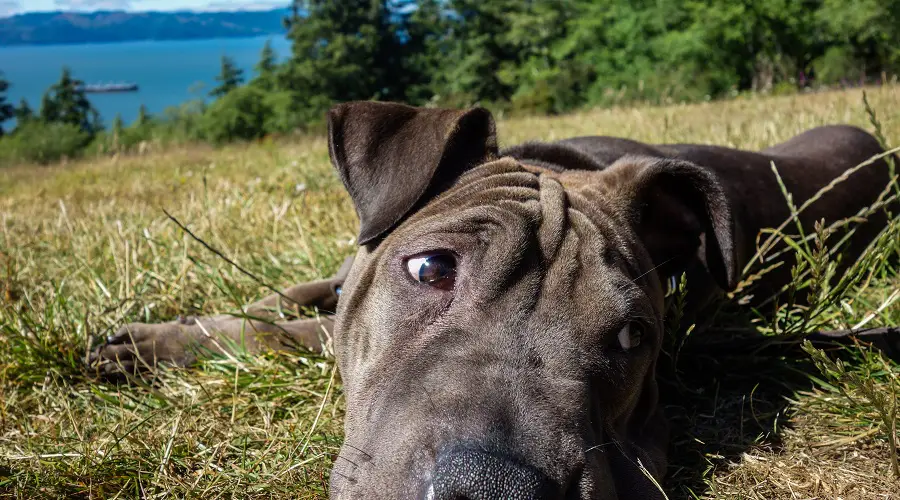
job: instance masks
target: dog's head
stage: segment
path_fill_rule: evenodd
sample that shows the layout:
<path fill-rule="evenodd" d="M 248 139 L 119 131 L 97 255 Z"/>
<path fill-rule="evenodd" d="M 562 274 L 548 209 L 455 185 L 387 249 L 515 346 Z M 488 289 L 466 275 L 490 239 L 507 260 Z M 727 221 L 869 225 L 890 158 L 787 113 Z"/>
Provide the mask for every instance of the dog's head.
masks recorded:
<path fill-rule="evenodd" d="M 329 114 L 330 156 L 355 204 L 360 221 L 359 254 L 343 289 L 335 332 L 335 348 L 347 400 L 345 443 L 332 472 L 332 496 L 339 498 L 654 498 L 658 493 L 650 478 L 664 475 L 667 432 L 658 404 L 655 366 L 663 335 L 663 279 L 695 259 L 701 249 L 710 272 L 726 287 L 735 279 L 731 219 L 722 191 L 711 174 L 687 162 L 627 157 L 601 172 L 553 173 L 498 157 L 494 121 L 485 109 L 456 111 L 367 102 L 338 105 Z"/>

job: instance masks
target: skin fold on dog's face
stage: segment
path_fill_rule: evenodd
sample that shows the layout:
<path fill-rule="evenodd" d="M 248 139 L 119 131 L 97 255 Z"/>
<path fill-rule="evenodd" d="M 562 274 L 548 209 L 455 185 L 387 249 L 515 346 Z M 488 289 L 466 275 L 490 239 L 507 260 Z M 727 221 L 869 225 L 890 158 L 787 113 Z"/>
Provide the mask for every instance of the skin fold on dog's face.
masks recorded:
<path fill-rule="evenodd" d="M 708 208 L 721 200 L 690 165 L 663 165 L 645 159 L 624 159 L 602 172 L 560 173 L 525 166 L 509 158 L 497 159 L 493 123 L 485 111 L 454 112 L 372 103 L 353 103 L 331 111 L 330 136 L 332 158 L 355 203 L 361 222 L 361 248 L 343 289 L 335 332 L 335 348 L 347 400 L 344 444 L 332 472 L 331 496 L 338 498 L 656 498 L 660 495 L 647 474 L 659 479 L 664 473 L 667 430 L 658 406 L 655 367 L 663 333 L 663 292 L 657 267 L 668 266 L 686 251 L 696 253 L 700 233 L 719 255 L 730 247 L 723 228 L 703 221 Z M 665 191 L 681 171 L 708 201 L 698 209 Z M 663 223 L 684 234 L 682 248 L 659 248 L 659 210 L 673 215 Z M 396 166 L 400 163 L 430 172 L 418 178 Z M 732 272 L 726 259 L 709 267 Z M 401 186 L 388 197 L 382 190 L 392 186 Z"/>

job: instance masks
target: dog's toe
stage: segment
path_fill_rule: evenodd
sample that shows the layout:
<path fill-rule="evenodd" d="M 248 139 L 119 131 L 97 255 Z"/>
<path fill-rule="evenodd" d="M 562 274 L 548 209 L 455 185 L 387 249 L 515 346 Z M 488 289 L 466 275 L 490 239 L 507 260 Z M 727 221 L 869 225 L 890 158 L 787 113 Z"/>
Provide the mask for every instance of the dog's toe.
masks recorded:
<path fill-rule="evenodd" d="M 129 323 L 119 328 L 114 335 L 107 336 L 106 341 L 106 345 L 111 345 L 135 342 L 138 342 L 151 335 L 158 327 L 166 325 L 159 325 L 136 323 Z"/>
<path fill-rule="evenodd" d="M 139 348 L 135 344 L 129 343 L 121 343 L 117 344 L 106 344 L 94 350 L 88 357 L 88 365 L 97 368 L 102 374 L 107 374 L 123 372 L 134 372 L 134 368 L 141 363 L 151 363 L 153 359 L 147 360 L 145 355 L 140 352 Z"/>
<path fill-rule="evenodd" d="M 181 343 L 181 329 L 166 324 L 160 325 L 133 323 L 122 327 L 113 335 L 106 338 L 106 342 L 98 346 L 87 356 L 87 364 L 104 375 L 124 373 L 134 373 L 141 370 L 154 368 L 161 362 L 167 362 L 178 365 L 180 360 L 176 354 L 183 350 L 177 348 Z"/>
<path fill-rule="evenodd" d="M 108 361 L 99 365 L 98 368 L 101 374 L 106 377 L 111 377 L 123 375 L 132 375 L 138 372 L 137 366 L 132 360 L 119 360 L 115 361 Z"/>
<path fill-rule="evenodd" d="M 108 344 L 102 347 L 99 351 L 100 358 L 107 360 L 130 360 L 140 355 L 137 346 L 131 343 L 122 343 L 118 344 Z"/>

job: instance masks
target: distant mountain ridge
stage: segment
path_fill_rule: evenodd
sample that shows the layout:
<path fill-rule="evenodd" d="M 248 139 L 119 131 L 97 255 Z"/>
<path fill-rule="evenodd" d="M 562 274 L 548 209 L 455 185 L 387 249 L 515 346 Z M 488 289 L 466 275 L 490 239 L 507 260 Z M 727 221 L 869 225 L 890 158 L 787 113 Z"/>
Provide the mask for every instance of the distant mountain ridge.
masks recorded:
<path fill-rule="evenodd" d="M 286 7 L 263 11 L 191 12 L 146 12 L 100 11 L 88 13 L 76 12 L 50 12 L 28 13 L 0 19 L 0 46 L 95 43 L 149 40 L 182 40 L 230 37 L 247 37 L 286 33 L 282 21 L 290 12 Z"/>

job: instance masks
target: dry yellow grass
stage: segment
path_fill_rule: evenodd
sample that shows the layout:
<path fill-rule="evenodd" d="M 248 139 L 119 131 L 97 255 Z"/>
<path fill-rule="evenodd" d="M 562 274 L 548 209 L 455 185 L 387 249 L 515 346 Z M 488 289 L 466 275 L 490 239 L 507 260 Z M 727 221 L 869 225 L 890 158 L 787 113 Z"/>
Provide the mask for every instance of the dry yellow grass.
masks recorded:
<path fill-rule="evenodd" d="M 166 373 L 152 386 L 117 386 L 99 382 L 79 364 L 91 338 L 107 334 L 124 321 L 160 321 L 178 314 L 223 312 L 266 294 L 265 289 L 204 250 L 165 218 L 163 207 L 188 225 L 193 231 L 275 287 L 329 275 L 352 252 L 356 223 L 352 207 L 330 166 L 323 137 L 304 137 L 285 143 L 236 145 L 220 149 L 196 146 L 138 156 L 82 160 L 51 167 L 22 166 L 0 170 L 0 392 L 0 497 L 245 497 L 312 498 L 325 496 L 329 464 L 340 443 L 342 398 L 331 360 L 314 356 L 278 355 L 208 360 L 195 369 Z M 900 487 L 889 474 L 887 436 L 874 425 L 871 408 L 847 404 L 840 395 L 804 377 L 786 388 L 777 377 L 790 371 L 817 374 L 800 356 L 761 368 L 759 379 L 732 384 L 728 401 L 718 398 L 719 381 L 711 381 L 700 401 L 672 409 L 675 433 L 669 497 L 764 498 L 890 498 Z M 598 134 L 622 136 L 649 142 L 702 142 L 757 150 L 817 125 L 848 122 L 871 130 L 859 90 L 654 108 L 593 110 L 563 116 L 499 120 L 501 144 Z M 890 144 L 900 144 L 900 86 L 868 90 Z M 900 286 L 896 273 L 882 275 L 847 320 L 865 315 Z M 872 325 L 900 322 L 897 306 L 880 313 Z M 718 411 L 740 414 L 734 421 L 708 417 Z M 892 376 L 881 372 L 882 389 Z"/>

